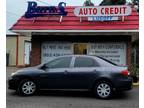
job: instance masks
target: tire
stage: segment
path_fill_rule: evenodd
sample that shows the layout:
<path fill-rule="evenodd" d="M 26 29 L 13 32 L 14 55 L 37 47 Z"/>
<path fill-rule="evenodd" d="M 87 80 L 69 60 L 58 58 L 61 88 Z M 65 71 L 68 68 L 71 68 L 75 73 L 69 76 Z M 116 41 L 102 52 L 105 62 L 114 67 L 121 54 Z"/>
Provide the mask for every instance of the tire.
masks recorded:
<path fill-rule="evenodd" d="M 18 93 L 21 95 L 28 96 L 32 95 L 37 91 L 37 87 L 35 82 L 31 80 L 26 79 L 21 81 L 19 86 L 18 89 Z"/>
<path fill-rule="evenodd" d="M 99 82 L 95 85 L 94 92 L 96 95 L 98 97 L 102 99 L 108 99 L 112 96 L 113 92 L 112 85 L 111 83 L 104 81 L 100 81 L 102 82 Z"/>

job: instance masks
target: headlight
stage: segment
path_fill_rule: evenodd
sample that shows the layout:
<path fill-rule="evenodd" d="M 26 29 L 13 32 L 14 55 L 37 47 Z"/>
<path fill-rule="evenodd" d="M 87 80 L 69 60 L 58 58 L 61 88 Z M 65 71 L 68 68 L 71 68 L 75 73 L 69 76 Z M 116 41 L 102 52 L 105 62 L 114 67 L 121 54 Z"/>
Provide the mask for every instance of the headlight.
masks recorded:
<path fill-rule="evenodd" d="M 18 73 L 16 71 L 14 74 L 13 72 L 9 78 L 9 80 L 13 80 L 11 79 L 18 80 L 19 79 L 16 74 Z"/>
<path fill-rule="evenodd" d="M 11 75 L 9 78 L 8 76 L 8 80 L 12 80 L 13 79 Z"/>
<path fill-rule="evenodd" d="M 15 75 L 17 73 L 12 73 L 11 76 Z"/>

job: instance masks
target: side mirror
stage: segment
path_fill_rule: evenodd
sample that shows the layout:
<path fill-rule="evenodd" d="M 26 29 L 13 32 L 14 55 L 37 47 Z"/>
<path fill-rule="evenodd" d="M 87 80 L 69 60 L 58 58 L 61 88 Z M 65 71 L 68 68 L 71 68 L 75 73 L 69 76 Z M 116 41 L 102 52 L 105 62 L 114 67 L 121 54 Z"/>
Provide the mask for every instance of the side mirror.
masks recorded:
<path fill-rule="evenodd" d="M 46 70 L 44 69 L 49 68 L 44 64 L 45 65 L 41 66 L 41 69 Z"/>

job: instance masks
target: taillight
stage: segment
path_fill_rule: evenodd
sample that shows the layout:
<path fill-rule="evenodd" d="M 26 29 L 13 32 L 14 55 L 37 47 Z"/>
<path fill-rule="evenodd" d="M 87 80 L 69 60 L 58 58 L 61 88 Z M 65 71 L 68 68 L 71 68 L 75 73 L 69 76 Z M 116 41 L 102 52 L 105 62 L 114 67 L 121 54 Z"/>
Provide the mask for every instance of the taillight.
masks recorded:
<path fill-rule="evenodd" d="M 127 70 L 125 70 L 121 72 L 122 75 L 127 76 L 129 75 L 129 71 Z"/>

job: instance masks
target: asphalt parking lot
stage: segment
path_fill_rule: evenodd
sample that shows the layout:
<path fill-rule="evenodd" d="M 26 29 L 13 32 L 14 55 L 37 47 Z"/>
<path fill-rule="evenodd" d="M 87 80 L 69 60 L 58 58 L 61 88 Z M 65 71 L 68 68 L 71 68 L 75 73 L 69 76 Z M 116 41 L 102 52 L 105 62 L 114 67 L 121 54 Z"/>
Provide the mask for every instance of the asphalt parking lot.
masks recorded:
<path fill-rule="evenodd" d="M 39 93 L 33 96 L 26 97 L 20 96 L 17 95 L 15 91 L 7 89 L 6 94 L 6 103 L 7 108 L 138 108 L 139 106 L 139 90 L 138 86 L 135 86 L 131 91 L 123 92 L 124 93 L 115 94 L 115 95 L 112 99 L 108 100 L 102 100 L 94 97 L 91 93 L 87 92 L 66 91 L 42 91 Z M 8 67 L 7 70 L 7 74 L 6 72 L 7 77 L 13 72 L 18 69 L 13 67 Z"/>

